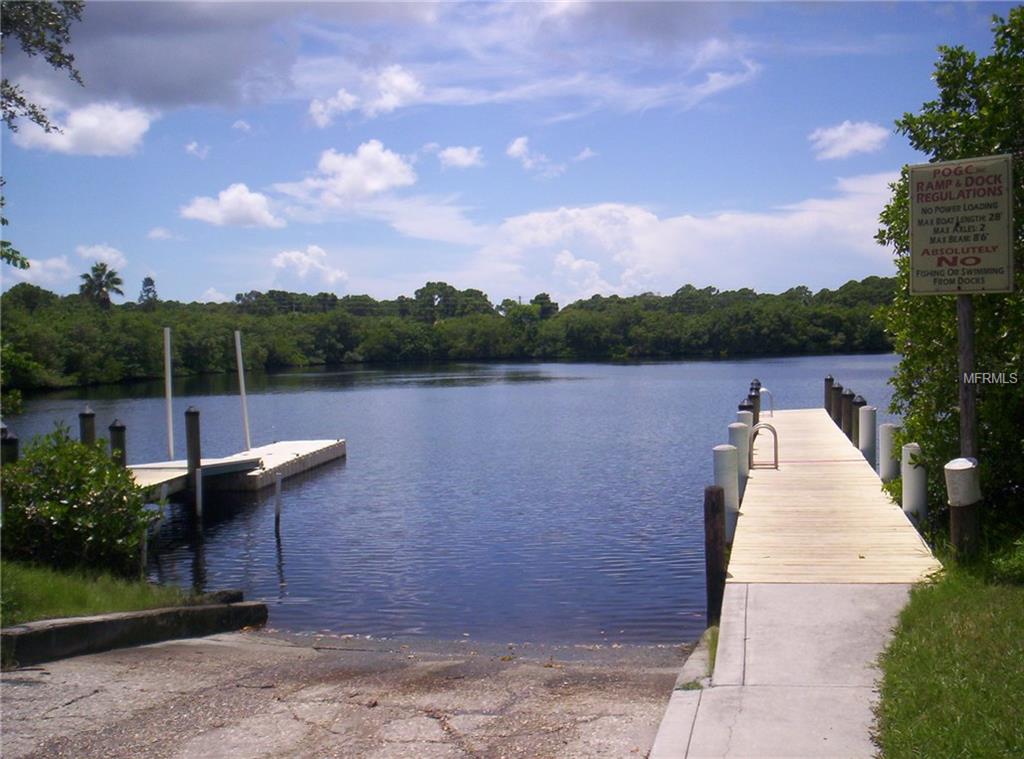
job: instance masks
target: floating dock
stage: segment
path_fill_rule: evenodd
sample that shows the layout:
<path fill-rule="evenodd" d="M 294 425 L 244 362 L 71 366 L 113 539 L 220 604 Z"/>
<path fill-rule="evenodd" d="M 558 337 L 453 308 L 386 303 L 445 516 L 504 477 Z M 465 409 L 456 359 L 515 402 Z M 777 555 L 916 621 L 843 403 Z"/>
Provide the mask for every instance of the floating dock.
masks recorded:
<path fill-rule="evenodd" d="M 767 421 L 778 431 L 779 469 L 752 468 L 742 501 L 727 572 L 714 670 L 708 687 L 674 691 L 650 755 L 652 759 L 799 757 L 806 759 L 875 757 L 878 749 L 871 740 L 879 674 L 876 664 L 913 586 L 942 568 L 903 511 L 882 491 L 879 476 L 823 409 L 777 411 Z M 773 441 L 766 435 L 756 439 L 754 462 L 771 462 Z"/>
<path fill-rule="evenodd" d="M 203 472 L 204 490 L 219 491 L 256 491 L 273 485 L 278 474 L 285 479 L 310 470 L 330 461 L 346 457 L 346 440 L 281 441 L 258 447 L 226 457 L 200 459 Z M 188 478 L 187 462 L 182 460 L 132 465 L 128 467 L 138 484 L 150 491 L 163 491 L 164 487 L 168 496 L 186 489 Z"/>

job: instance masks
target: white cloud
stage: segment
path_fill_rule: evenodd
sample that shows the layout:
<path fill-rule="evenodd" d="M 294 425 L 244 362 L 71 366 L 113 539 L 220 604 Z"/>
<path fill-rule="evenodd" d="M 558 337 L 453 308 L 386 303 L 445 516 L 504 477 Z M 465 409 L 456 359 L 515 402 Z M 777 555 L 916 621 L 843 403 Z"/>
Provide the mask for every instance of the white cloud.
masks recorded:
<path fill-rule="evenodd" d="M 62 130 L 48 133 L 33 123 L 27 123 L 12 136 L 15 145 L 27 149 L 33 148 L 76 155 L 109 156 L 126 155 L 136 152 L 155 117 L 143 110 L 110 103 L 95 103 L 71 110 L 61 107 L 51 112 L 51 121 Z"/>
<path fill-rule="evenodd" d="M 93 262 L 98 261 L 106 263 L 109 267 L 117 269 L 126 266 L 127 260 L 121 251 L 104 243 L 100 244 L 87 246 L 83 245 L 76 246 L 75 250 L 79 257 Z"/>
<path fill-rule="evenodd" d="M 147 234 L 147 239 L 158 240 L 166 240 L 175 239 L 175 237 L 171 231 L 166 228 L 158 226 L 151 229 Z"/>
<path fill-rule="evenodd" d="M 321 247 L 314 245 L 308 245 L 305 251 L 295 250 L 283 251 L 272 258 L 272 264 L 276 269 L 280 269 L 295 275 L 299 280 L 305 280 L 311 274 L 316 281 L 330 285 L 347 280 L 347 274 L 342 270 L 329 265 L 326 251 Z"/>
<path fill-rule="evenodd" d="M 385 148 L 379 140 L 371 140 L 360 145 L 354 154 L 339 153 L 333 149 L 326 150 L 319 159 L 317 175 L 295 183 L 279 183 L 273 186 L 278 191 L 304 202 L 320 206 L 336 208 L 350 206 L 355 201 L 373 196 L 395 188 L 409 186 L 415 183 L 416 175 L 410 163 L 401 156 Z"/>
<path fill-rule="evenodd" d="M 506 155 L 519 161 L 525 170 L 538 172 L 542 176 L 550 178 L 562 174 L 565 169 L 564 164 L 553 164 L 545 154 L 530 149 L 528 136 L 520 136 L 513 140 L 506 149 Z"/>
<path fill-rule="evenodd" d="M 601 277 L 601 264 L 596 261 L 578 258 L 569 250 L 562 250 L 554 258 L 554 268 L 553 273 L 567 282 L 574 292 L 570 300 L 575 301 L 596 294 L 611 294 L 613 290 L 612 286 Z"/>
<path fill-rule="evenodd" d="M 373 86 L 376 91 L 373 98 L 363 105 L 362 110 L 367 116 L 372 117 L 382 113 L 388 113 L 400 107 L 416 103 L 423 97 L 423 86 L 416 77 L 398 65 L 392 65 L 381 70 L 373 79 Z"/>
<path fill-rule="evenodd" d="M 330 125 L 333 121 L 334 116 L 340 113 L 346 113 L 356 108 L 359 99 L 341 87 L 335 95 L 325 100 L 314 99 L 309 104 L 309 115 L 317 126 L 322 129 Z"/>
<path fill-rule="evenodd" d="M 881 125 L 870 122 L 852 122 L 845 120 L 840 124 L 830 127 L 817 129 L 807 135 L 818 160 L 845 158 L 855 153 L 871 153 L 881 149 L 890 136 L 890 131 Z"/>
<path fill-rule="evenodd" d="M 207 145 L 201 145 L 196 141 L 193 140 L 185 145 L 184 149 L 186 153 L 195 157 L 203 161 L 208 155 L 210 151 L 210 147 Z"/>
<path fill-rule="evenodd" d="M 580 162 L 588 160 L 597 156 L 598 154 L 589 147 L 584 147 L 572 160 L 575 162 Z"/>
<path fill-rule="evenodd" d="M 252 128 L 250 124 L 247 121 L 239 119 L 234 122 L 230 128 L 246 133 L 250 132 Z"/>
<path fill-rule="evenodd" d="M 9 274 L 23 281 L 42 286 L 56 286 L 68 281 L 74 274 L 66 256 L 60 256 L 47 259 L 28 258 L 29 269 L 20 269 L 12 267 L 5 267 L 5 274 Z"/>
<path fill-rule="evenodd" d="M 209 302 L 220 303 L 227 302 L 231 299 L 227 295 L 217 290 L 213 287 L 209 287 L 199 296 L 199 302 Z"/>
<path fill-rule="evenodd" d="M 482 148 L 478 146 L 471 147 L 455 146 L 450 146 L 442 150 L 438 153 L 438 157 L 442 166 L 445 167 L 466 168 L 483 166 Z"/>
<path fill-rule="evenodd" d="M 250 191 L 244 183 L 235 183 L 219 193 L 216 199 L 203 196 L 196 197 L 187 205 L 180 208 L 180 215 L 184 218 L 195 219 L 219 226 L 232 225 L 277 228 L 285 226 L 285 222 L 271 214 L 268 198 L 260 193 Z"/>

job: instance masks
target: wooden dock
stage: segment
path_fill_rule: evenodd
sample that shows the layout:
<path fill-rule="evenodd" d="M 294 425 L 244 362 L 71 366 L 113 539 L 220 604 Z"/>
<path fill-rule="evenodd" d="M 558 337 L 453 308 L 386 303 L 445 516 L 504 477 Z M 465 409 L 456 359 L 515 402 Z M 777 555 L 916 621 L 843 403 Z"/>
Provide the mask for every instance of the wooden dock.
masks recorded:
<path fill-rule="evenodd" d="M 218 491 L 254 491 L 273 485 L 278 473 L 285 479 L 309 470 L 333 460 L 346 457 L 346 440 L 283 441 L 257 447 L 227 457 L 217 458 L 202 458 L 201 463 L 204 473 L 204 490 Z M 138 484 L 153 492 L 159 492 L 165 485 L 168 496 L 186 489 L 187 482 L 187 461 L 176 460 L 128 466 Z"/>
<path fill-rule="evenodd" d="M 942 568 L 900 507 L 881 490 L 881 482 L 874 470 L 823 409 L 777 411 L 774 416 L 761 419 L 777 428 L 779 440 L 779 469 L 757 468 L 751 470 L 741 506 L 727 576 L 728 583 L 916 583 Z M 762 432 L 755 443 L 755 464 L 772 462 L 771 433 Z"/>

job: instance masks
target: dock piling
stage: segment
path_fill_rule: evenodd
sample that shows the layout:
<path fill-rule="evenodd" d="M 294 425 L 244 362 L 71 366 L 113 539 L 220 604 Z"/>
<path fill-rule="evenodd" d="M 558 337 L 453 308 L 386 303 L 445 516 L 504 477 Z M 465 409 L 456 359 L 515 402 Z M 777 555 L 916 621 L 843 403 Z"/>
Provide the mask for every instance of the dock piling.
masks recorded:
<path fill-rule="evenodd" d="M 186 429 L 187 479 L 193 490 L 197 505 L 197 514 L 201 514 L 201 480 L 200 412 L 195 407 L 191 406 L 185 412 Z"/>
<path fill-rule="evenodd" d="M 877 408 L 865 405 L 858 410 L 858 448 L 872 467 L 876 469 L 876 428 Z"/>
<path fill-rule="evenodd" d="M 843 386 L 838 383 L 834 383 L 831 389 L 831 393 L 830 416 L 837 425 L 841 427 L 841 397 L 843 390 Z"/>
<path fill-rule="evenodd" d="M 79 420 L 80 442 L 90 445 L 94 443 L 96 438 L 95 433 L 95 413 L 88 404 L 85 408 L 79 415 Z"/>
<path fill-rule="evenodd" d="M 854 396 L 852 389 L 846 388 L 841 395 L 841 428 L 844 434 L 852 441 L 852 420 L 853 408 L 852 403 Z"/>
<path fill-rule="evenodd" d="M 713 447 L 714 479 L 714 484 L 723 489 L 725 505 L 725 528 L 726 542 L 731 544 L 735 532 L 739 508 L 738 477 L 738 459 L 736 446 L 724 444 Z"/>
<path fill-rule="evenodd" d="M 706 486 L 704 498 L 704 510 L 707 623 L 709 627 L 718 623 L 720 618 L 726 578 L 725 496 L 722 488 L 717 486 Z"/>
<path fill-rule="evenodd" d="M 832 396 L 831 392 L 834 382 L 832 375 L 827 375 L 824 379 L 824 408 L 831 417 Z"/>
<path fill-rule="evenodd" d="M 851 402 L 852 409 L 851 412 L 851 431 L 850 438 L 853 445 L 859 448 L 859 437 L 860 409 L 866 406 L 866 400 L 860 395 L 855 395 Z"/>
<path fill-rule="evenodd" d="M 901 469 L 902 487 L 902 508 L 905 513 L 914 517 L 919 524 L 926 518 L 927 512 L 926 470 L 922 464 L 914 464 L 913 460 L 921 455 L 920 445 L 916 443 L 907 443 L 902 449 Z"/>
<path fill-rule="evenodd" d="M 758 392 L 750 388 L 748 395 L 748 401 L 751 403 L 754 422 L 755 426 L 759 422 L 760 406 L 760 397 Z"/>
<path fill-rule="evenodd" d="M 729 434 L 729 443 L 737 449 L 738 471 L 738 497 L 741 502 L 745 490 L 749 469 L 750 426 L 736 421 L 728 426 Z"/>
<path fill-rule="evenodd" d="M 980 534 L 980 507 L 982 500 L 977 460 L 970 458 L 958 458 L 946 463 L 944 470 L 950 514 L 950 537 L 956 557 L 961 560 L 973 557 L 978 549 Z"/>
<path fill-rule="evenodd" d="M 111 453 L 111 457 L 120 467 L 126 467 L 126 426 L 116 418 L 110 425 L 108 429 L 110 436 L 109 440 Z"/>
<path fill-rule="evenodd" d="M 895 456 L 895 441 L 894 436 L 896 425 L 889 423 L 884 423 L 879 426 L 878 461 L 878 472 L 883 483 L 891 482 L 899 476 L 899 465 Z"/>
<path fill-rule="evenodd" d="M 12 464 L 17 462 L 19 457 L 19 442 L 17 436 L 4 424 L 0 421 L 0 465 L 9 463 Z"/>

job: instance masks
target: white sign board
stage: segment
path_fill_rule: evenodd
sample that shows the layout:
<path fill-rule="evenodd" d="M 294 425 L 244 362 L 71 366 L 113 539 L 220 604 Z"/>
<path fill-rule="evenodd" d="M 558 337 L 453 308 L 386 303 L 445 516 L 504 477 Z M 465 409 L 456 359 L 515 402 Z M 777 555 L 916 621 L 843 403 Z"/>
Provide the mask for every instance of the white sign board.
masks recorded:
<path fill-rule="evenodd" d="M 910 166 L 910 242 L 911 268 L 910 291 L 912 295 L 943 294 L 1002 293 L 1013 291 L 1012 161 L 1009 154 Z"/>

